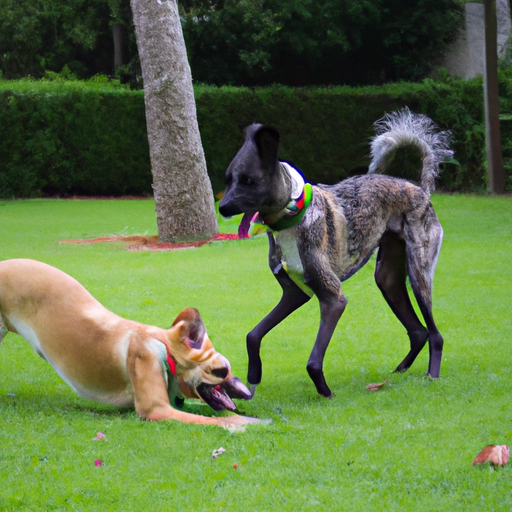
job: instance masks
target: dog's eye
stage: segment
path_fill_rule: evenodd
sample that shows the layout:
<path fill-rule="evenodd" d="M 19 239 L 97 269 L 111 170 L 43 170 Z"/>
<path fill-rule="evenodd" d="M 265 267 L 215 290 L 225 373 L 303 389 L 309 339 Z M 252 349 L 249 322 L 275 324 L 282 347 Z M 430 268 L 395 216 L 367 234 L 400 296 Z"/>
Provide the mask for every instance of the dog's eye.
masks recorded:
<path fill-rule="evenodd" d="M 250 186 L 254 184 L 254 180 L 251 177 L 243 175 L 240 178 L 240 182 L 244 185 Z"/>

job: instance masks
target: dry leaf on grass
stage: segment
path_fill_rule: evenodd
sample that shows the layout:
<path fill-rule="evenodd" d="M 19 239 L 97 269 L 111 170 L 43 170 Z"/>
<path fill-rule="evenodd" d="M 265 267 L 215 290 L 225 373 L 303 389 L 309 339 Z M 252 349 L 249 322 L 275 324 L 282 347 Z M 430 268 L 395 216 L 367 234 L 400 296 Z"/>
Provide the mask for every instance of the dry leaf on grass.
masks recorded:
<path fill-rule="evenodd" d="M 212 458 L 215 459 L 220 455 L 226 451 L 223 447 L 219 447 L 221 448 L 214 450 L 212 454 Z"/>
<path fill-rule="evenodd" d="M 376 391 L 382 387 L 387 381 L 384 381 L 380 383 L 372 383 L 367 385 L 366 388 L 367 390 L 372 391 Z"/>
<path fill-rule="evenodd" d="M 473 462 L 473 466 L 487 462 L 494 466 L 504 466 L 508 462 L 510 454 L 510 449 L 508 445 L 488 445 L 477 455 Z"/>

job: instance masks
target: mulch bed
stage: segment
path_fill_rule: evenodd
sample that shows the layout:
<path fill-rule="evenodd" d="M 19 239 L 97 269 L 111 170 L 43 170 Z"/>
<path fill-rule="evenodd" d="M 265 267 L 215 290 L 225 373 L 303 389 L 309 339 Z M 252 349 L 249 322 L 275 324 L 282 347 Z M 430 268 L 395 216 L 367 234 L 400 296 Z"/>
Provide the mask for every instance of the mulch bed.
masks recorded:
<path fill-rule="evenodd" d="M 126 250 L 135 251 L 141 250 L 160 251 L 166 251 L 182 249 L 199 247 L 211 242 L 219 241 L 234 240 L 239 239 L 238 234 L 218 234 L 213 237 L 204 241 L 176 243 L 158 241 L 158 236 L 144 236 L 140 235 L 126 236 L 116 236 L 102 237 L 91 239 L 72 239 L 60 240 L 59 243 L 64 243 L 87 244 L 109 242 L 123 242 L 129 244 Z"/>

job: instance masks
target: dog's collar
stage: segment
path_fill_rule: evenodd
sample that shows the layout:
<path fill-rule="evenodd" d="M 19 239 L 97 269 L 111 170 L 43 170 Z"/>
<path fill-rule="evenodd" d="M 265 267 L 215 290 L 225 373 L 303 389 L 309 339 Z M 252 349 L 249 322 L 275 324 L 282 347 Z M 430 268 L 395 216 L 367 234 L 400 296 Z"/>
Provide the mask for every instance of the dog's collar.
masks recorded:
<path fill-rule="evenodd" d="M 282 231 L 293 227 L 300 223 L 306 212 L 312 198 L 312 189 L 311 184 L 307 182 L 300 171 L 286 162 L 280 162 L 280 164 L 290 177 L 292 182 L 292 188 L 291 199 L 281 214 L 280 218 L 274 222 L 270 222 L 263 218 L 261 219 L 268 228 L 273 231 Z"/>
<path fill-rule="evenodd" d="M 172 356 L 168 348 L 166 348 L 167 353 L 165 363 L 164 362 L 165 366 L 167 372 L 172 374 L 174 377 L 176 374 L 176 363 L 172 357 Z"/>

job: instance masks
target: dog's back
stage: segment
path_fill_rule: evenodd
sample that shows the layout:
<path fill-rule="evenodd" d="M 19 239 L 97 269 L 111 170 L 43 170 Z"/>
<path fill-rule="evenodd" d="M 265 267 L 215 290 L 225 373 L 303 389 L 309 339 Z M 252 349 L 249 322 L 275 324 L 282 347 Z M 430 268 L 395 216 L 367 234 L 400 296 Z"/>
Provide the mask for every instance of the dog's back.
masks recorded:
<path fill-rule="evenodd" d="M 347 237 L 346 249 L 348 257 L 342 256 L 347 261 L 356 261 L 351 268 L 342 270 L 338 275 L 342 281 L 354 274 L 368 259 L 378 246 L 383 235 L 387 230 L 405 238 L 411 238 L 411 232 L 426 231 L 440 231 L 442 237 L 442 230 L 430 200 L 430 195 L 434 190 L 441 162 L 454 154 L 448 147 L 449 132 L 439 132 L 432 121 L 424 115 L 413 114 L 406 108 L 400 111 L 389 114 L 375 123 L 376 135 L 371 144 L 372 159 L 367 175 L 356 176 L 342 181 L 334 185 L 319 185 L 319 187 L 336 198 L 334 204 L 345 218 Z M 387 176 L 387 171 L 402 177 Z M 423 225 L 418 231 L 418 223 Z M 329 224 L 329 215 L 325 219 Z"/>
<path fill-rule="evenodd" d="M 112 350 L 114 346 L 121 345 L 121 339 L 126 330 L 126 321 L 109 311 L 98 301 L 76 280 L 60 270 L 41 262 L 27 259 L 14 259 L 0 262 L 0 321 L 3 335 L 10 331 L 21 335 L 41 357 L 51 364 L 58 374 L 81 396 L 108 403 L 127 405 L 133 403 L 133 396 L 125 390 L 129 385 L 128 376 L 117 370 L 122 364 L 122 350 Z"/>
<path fill-rule="evenodd" d="M 376 249 L 383 234 L 387 229 L 396 233 L 402 233 L 407 216 L 413 212 L 415 216 L 424 214 L 430 207 L 429 195 L 423 189 L 406 180 L 380 175 L 363 175 L 347 179 L 335 185 L 320 185 L 322 189 L 336 197 L 336 202 L 346 220 L 347 226 L 347 251 L 350 256 L 360 255 L 364 257 Z"/>

